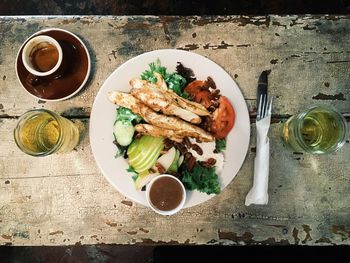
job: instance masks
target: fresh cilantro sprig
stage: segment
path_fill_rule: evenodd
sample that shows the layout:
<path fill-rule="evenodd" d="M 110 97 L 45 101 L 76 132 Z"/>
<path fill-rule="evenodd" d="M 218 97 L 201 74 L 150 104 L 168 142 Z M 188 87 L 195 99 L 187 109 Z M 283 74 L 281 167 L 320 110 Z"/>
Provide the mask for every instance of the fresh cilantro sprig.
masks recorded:
<path fill-rule="evenodd" d="M 184 170 L 183 173 L 182 181 L 184 184 L 185 188 L 189 190 L 193 190 L 197 189 L 198 191 L 203 192 L 209 194 L 219 194 L 220 192 L 220 187 L 217 174 L 216 175 L 215 167 L 204 167 L 202 166 L 197 162 L 192 171 Z"/>

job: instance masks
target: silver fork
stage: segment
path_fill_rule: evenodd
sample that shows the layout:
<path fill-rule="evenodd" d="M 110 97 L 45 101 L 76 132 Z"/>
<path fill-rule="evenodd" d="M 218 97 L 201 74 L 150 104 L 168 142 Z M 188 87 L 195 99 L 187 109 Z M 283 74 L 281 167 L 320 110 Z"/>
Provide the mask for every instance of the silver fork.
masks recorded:
<path fill-rule="evenodd" d="M 266 94 L 261 94 L 259 101 L 259 103 L 257 113 L 257 121 L 258 121 L 270 115 L 271 115 L 272 109 L 272 97 L 270 97 Z"/>
<path fill-rule="evenodd" d="M 245 205 L 256 204 L 260 204 L 260 205 L 268 203 L 268 186 L 269 164 L 269 140 L 267 136 L 270 124 L 270 120 L 272 108 L 272 97 L 268 98 L 267 94 L 262 94 L 260 97 L 259 104 L 257 112 L 256 125 L 257 134 L 256 151 L 256 156 L 254 162 L 254 180 L 253 185 L 246 197 Z"/>

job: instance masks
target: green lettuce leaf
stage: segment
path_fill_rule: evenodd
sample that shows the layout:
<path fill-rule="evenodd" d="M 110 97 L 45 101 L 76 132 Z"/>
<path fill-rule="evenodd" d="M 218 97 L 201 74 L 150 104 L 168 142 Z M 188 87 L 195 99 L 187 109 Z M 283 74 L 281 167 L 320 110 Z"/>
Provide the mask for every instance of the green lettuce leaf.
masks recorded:
<path fill-rule="evenodd" d="M 191 190 L 195 190 L 209 194 L 219 194 L 220 192 L 220 187 L 217 174 L 216 175 L 215 167 L 204 167 L 202 166 L 197 162 L 192 171 L 185 170 L 183 173 L 182 182 L 183 182 L 186 189 Z"/>

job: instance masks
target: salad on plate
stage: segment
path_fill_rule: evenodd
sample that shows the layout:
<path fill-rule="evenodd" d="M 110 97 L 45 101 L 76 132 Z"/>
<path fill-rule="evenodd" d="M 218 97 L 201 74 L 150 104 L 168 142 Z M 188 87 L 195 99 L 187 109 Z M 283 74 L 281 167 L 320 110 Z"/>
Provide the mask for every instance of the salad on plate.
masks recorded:
<path fill-rule="evenodd" d="M 114 143 L 116 147 L 116 158 L 125 158 L 129 164 L 130 180 L 134 180 L 136 190 L 144 190 L 148 183 L 155 177 L 161 174 L 170 174 L 180 179 L 187 190 L 195 190 L 208 194 L 220 194 L 220 177 L 224 164 L 224 152 L 226 145 L 226 137 L 233 128 L 235 120 L 235 112 L 229 100 L 224 96 L 220 94 L 220 87 L 216 87 L 215 81 L 209 76 L 204 80 L 198 80 L 191 69 L 178 62 L 175 72 L 168 72 L 158 59 L 150 65 L 140 76 L 129 81 L 131 87 L 129 92 L 112 91 L 108 93 L 109 100 L 118 106 L 116 110 L 116 117 L 113 127 Z"/>

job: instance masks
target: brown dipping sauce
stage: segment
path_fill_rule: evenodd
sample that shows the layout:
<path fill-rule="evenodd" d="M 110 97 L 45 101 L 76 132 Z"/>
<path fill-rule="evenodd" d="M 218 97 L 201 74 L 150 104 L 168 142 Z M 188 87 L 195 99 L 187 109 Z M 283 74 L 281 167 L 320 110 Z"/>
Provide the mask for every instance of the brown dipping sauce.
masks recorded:
<path fill-rule="evenodd" d="M 37 71 L 44 72 L 51 70 L 57 64 L 59 55 L 57 48 L 51 44 L 47 43 L 47 45 L 43 46 L 40 47 L 34 50 L 34 51 L 30 56 L 31 62 L 33 66 Z"/>
<path fill-rule="evenodd" d="M 174 179 L 170 177 L 161 177 L 154 182 L 151 187 L 149 195 L 150 196 L 150 200 L 154 207 L 160 210 L 165 211 L 169 211 L 174 209 L 179 206 L 183 198 L 183 191 L 182 187 L 179 182 Z"/>

